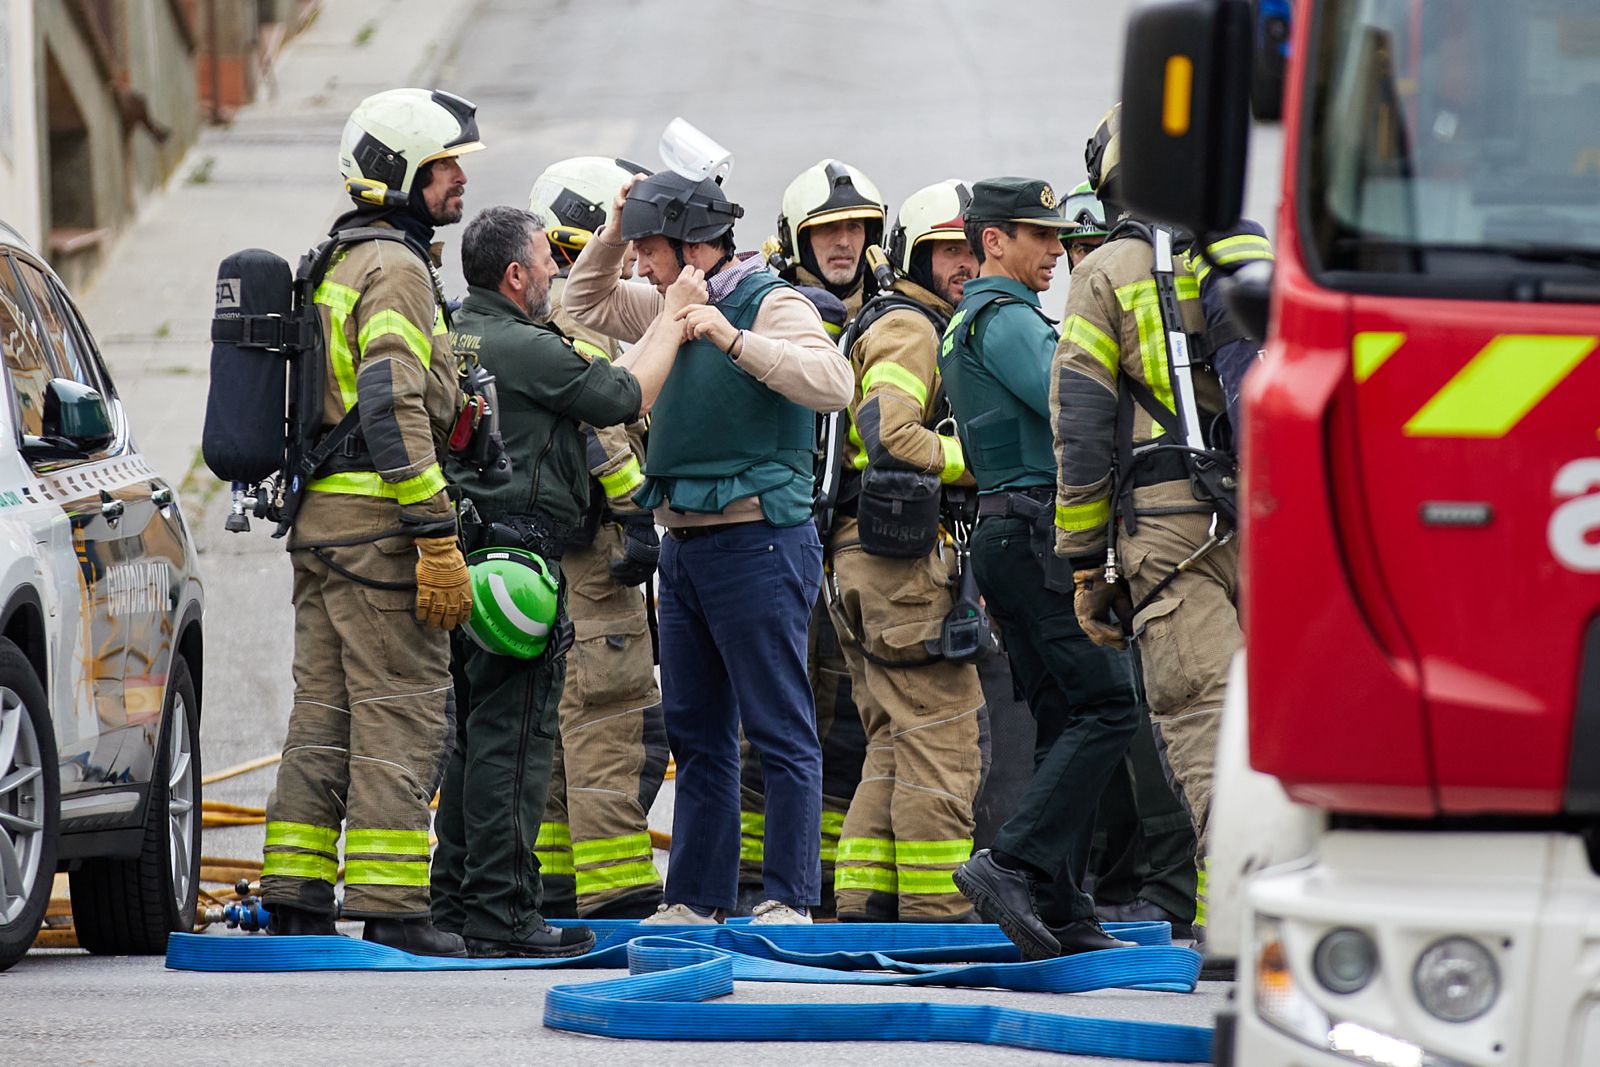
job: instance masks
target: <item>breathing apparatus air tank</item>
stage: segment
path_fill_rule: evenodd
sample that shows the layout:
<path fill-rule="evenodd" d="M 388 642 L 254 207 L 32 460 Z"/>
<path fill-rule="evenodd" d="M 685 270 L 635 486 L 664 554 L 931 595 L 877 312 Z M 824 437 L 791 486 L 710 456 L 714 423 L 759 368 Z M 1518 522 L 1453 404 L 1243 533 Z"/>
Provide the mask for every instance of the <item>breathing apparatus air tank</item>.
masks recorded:
<path fill-rule="evenodd" d="M 246 249 L 224 258 L 218 267 L 207 404 L 202 437 L 202 454 L 207 465 L 218 478 L 233 484 L 236 505 L 245 493 L 283 468 L 287 442 L 286 407 L 290 346 L 296 342 L 292 324 L 293 281 L 291 268 L 283 258 L 264 249 Z M 228 529 L 249 528 L 240 508 L 236 507 Z"/>

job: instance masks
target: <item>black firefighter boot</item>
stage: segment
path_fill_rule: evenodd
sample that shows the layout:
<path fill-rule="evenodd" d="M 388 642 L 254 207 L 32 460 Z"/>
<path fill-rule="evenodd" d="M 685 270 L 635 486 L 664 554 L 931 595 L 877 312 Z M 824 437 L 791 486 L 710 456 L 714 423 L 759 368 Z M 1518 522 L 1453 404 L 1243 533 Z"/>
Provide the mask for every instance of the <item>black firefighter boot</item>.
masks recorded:
<path fill-rule="evenodd" d="M 369 917 L 365 923 L 363 940 L 393 948 L 418 956 L 449 957 L 465 958 L 468 951 L 461 935 L 438 930 L 427 917 L 406 919 Z"/>
<path fill-rule="evenodd" d="M 333 916 L 323 912 L 280 903 L 268 903 L 264 905 L 270 916 L 266 932 L 271 935 L 286 936 L 339 936 Z"/>

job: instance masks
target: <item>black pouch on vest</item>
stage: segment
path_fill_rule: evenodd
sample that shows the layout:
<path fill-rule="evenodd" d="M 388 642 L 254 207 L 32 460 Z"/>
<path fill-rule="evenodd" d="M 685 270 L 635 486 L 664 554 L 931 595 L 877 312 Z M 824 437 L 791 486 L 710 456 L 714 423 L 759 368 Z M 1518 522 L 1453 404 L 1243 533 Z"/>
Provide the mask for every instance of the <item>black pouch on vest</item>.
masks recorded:
<path fill-rule="evenodd" d="M 857 507 L 860 545 L 869 554 L 895 558 L 921 558 L 931 552 L 937 542 L 940 519 L 941 483 L 937 475 L 869 466 L 863 473 Z"/>

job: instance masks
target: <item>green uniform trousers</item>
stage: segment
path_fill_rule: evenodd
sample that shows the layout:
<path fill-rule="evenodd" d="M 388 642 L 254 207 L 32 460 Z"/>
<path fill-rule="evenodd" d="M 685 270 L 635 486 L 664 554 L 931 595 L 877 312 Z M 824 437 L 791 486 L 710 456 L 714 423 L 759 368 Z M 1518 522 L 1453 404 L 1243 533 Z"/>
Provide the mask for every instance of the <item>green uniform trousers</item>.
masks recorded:
<path fill-rule="evenodd" d="M 378 588 L 349 579 L 338 571 L 393 585 L 414 582 L 417 555 L 412 537 L 401 535 L 366 544 L 292 552 L 295 643 L 293 666 L 295 697 L 275 786 L 267 804 L 262 889 L 264 900 L 332 915 L 341 821 L 345 828 L 345 916 L 423 917 L 429 910 L 428 832 L 429 804 L 438 784 L 450 738 L 452 706 L 448 634 L 414 619 L 415 589 Z"/>
<path fill-rule="evenodd" d="M 567 658 L 567 677 L 559 708 L 560 727 L 549 794 L 535 847 L 543 876 L 546 916 L 637 919 L 652 914 L 662 900 L 662 882 L 653 860 L 647 816 L 662 783 L 669 755 L 642 588 L 618 586 L 607 568 L 622 552 L 620 526 L 602 523 L 592 544 L 565 554 L 561 565 L 567 581 L 567 609 L 577 636 Z"/>
<path fill-rule="evenodd" d="M 1189 815 L 1167 776 L 1147 709 L 1141 703 L 1139 729 L 1101 798 L 1095 848 L 1089 868 L 1094 876 L 1092 894 L 1098 904 L 1127 904 L 1141 898 L 1162 907 L 1185 923 L 1194 921 L 1197 889 L 1196 839 Z"/>
<path fill-rule="evenodd" d="M 1100 798 L 1131 742 L 1140 718 L 1128 654 L 1092 645 L 1077 623 L 1072 594 L 1049 591 L 1030 546 L 1030 524 L 1019 518 L 992 515 L 980 520 L 971 543 L 976 580 L 1005 643 L 1015 680 L 1037 724 L 1033 776 L 1017 808 L 998 831 L 992 848 L 1030 866 L 1042 876 L 1038 889 L 1039 914 L 1047 924 L 1060 925 L 1093 915 L 1094 901 L 1082 890 Z"/>
<path fill-rule="evenodd" d="M 558 729 L 558 708 L 566 670 L 565 659 L 552 660 L 546 655 L 528 661 L 489 654 L 458 633 L 454 638 L 451 667 L 459 711 L 458 741 L 447 765 L 435 826 L 438 842 L 434 858 L 432 916 L 436 927 L 472 938 L 501 941 L 522 940 L 541 926 L 542 887 L 534 846 L 550 780 L 553 751 Z"/>

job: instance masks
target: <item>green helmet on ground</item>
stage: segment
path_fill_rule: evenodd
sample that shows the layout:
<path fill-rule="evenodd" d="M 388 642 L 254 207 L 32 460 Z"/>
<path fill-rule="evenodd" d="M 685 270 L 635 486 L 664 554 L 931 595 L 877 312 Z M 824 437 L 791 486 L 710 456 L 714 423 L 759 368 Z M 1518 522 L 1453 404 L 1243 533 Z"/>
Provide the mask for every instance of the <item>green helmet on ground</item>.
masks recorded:
<path fill-rule="evenodd" d="M 520 659 L 533 659 L 545 651 L 558 610 L 558 584 L 540 557 L 524 549 L 495 548 L 475 551 L 468 558 L 473 600 L 471 615 L 464 628 L 472 642 L 489 653 Z"/>

